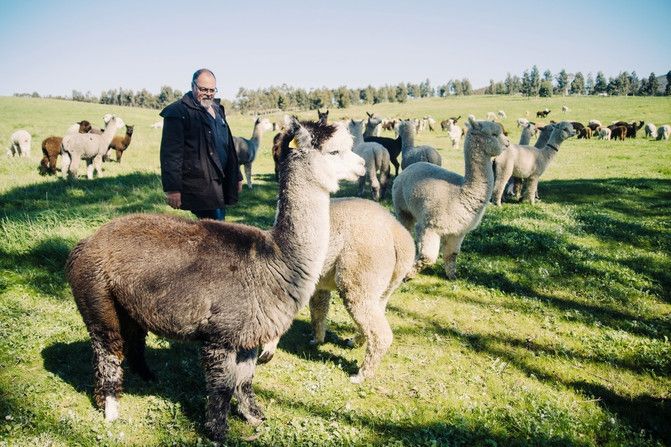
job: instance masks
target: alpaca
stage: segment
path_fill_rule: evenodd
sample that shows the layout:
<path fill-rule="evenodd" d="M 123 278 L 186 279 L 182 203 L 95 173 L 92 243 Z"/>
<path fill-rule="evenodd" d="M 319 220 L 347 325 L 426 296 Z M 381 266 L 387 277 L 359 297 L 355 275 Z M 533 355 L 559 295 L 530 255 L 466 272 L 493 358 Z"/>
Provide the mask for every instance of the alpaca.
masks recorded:
<path fill-rule="evenodd" d="M 433 117 L 426 115 L 428 116 L 424 116 L 423 119 L 422 119 L 425 124 L 426 128 L 427 126 L 431 132 L 434 132 L 435 130 L 435 126 L 434 128 L 436 121 Z"/>
<path fill-rule="evenodd" d="M 640 121 L 638 124 L 635 122 L 629 123 L 622 121 L 618 121 L 609 126 L 611 130 L 615 127 L 621 126 L 626 127 L 626 138 L 636 138 L 637 132 L 639 130 L 644 126 L 644 121 Z"/>
<path fill-rule="evenodd" d="M 331 199 L 330 218 L 330 237 L 327 255 L 316 290 L 309 302 L 313 331 L 313 344 L 325 343 L 326 321 L 329 310 L 331 291 L 338 291 L 348 312 L 358 327 L 357 342 L 366 343 L 366 351 L 363 362 L 357 374 L 349 378 L 355 384 L 373 376 L 383 357 L 391 344 L 393 335 L 385 314 L 388 299 L 411 270 L 415 260 L 415 246 L 411 235 L 385 208 L 368 200 L 353 198 Z M 264 346 L 259 362 L 267 362 L 273 357 L 279 338 Z"/>
<path fill-rule="evenodd" d="M 62 137 L 55 136 L 51 136 L 44 139 L 41 144 L 43 156 L 42 161 L 41 159 L 39 170 L 41 174 L 56 174 L 57 170 L 56 166 L 57 158 L 60 154 L 61 151 Z M 85 120 L 83 120 L 77 123 L 78 127 L 78 133 L 86 133 L 90 132 L 92 128 L 90 122 Z"/>
<path fill-rule="evenodd" d="M 497 116 L 501 119 L 507 119 L 507 116 L 505 112 L 506 111 L 500 110 L 497 111 Z"/>
<path fill-rule="evenodd" d="M 531 123 L 527 122 L 522 128 L 522 131 L 519 143 L 519 145 L 529 145 L 532 137 L 537 133 L 536 127 Z"/>
<path fill-rule="evenodd" d="M 321 112 L 318 108 L 317 110 L 318 114 L 318 121 L 323 124 L 327 124 L 328 122 L 328 118 L 329 112 L 328 108 L 325 112 Z M 276 130 L 274 127 L 272 130 Z"/>
<path fill-rule="evenodd" d="M 644 129 L 645 134 L 646 138 L 655 137 L 656 137 L 657 129 L 656 125 L 652 123 L 646 123 Z"/>
<path fill-rule="evenodd" d="M 395 168 L 395 176 L 398 176 L 400 164 L 397 157 L 401 154 L 402 145 L 400 136 L 394 139 L 386 137 L 364 137 L 364 142 L 378 143 L 385 147 L 389 154 L 390 162 Z"/>
<path fill-rule="evenodd" d="M 273 145 L 271 150 L 273 158 L 274 163 L 274 167 L 275 177 L 276 181 L 279 180 L 279 166 L 281 153 L 282 133 L 281 131 L 274 136 L 273 141 Z"/>
<path fill-rule="evenodd" d="M 67 129 L 65 133 L 66 135 L 70 134 L 85 133 L 92 133 L 100 135 L 102 134 L 104 130 L 97 127 L 92 127 L 91 123 L 87 120 L 83 120 L 73 124 Z M 110 114 L 105 114 L 103 117 L 103 121 L 106 126 L 114 115 Z"/>
<path fill-rule="evenodd" d="M 607 127 L 609 128 L 607 129 L 611 130 L 611 139 L 624 141 L 626 137 L 627 131 L 627 127 L 625 126 L 618 126 L 612 125 Z"/>
<path fill-rule="evenodd" d="M 440 123 L 442 132 L 443 131 L 448 131 L 449 129 L 450 121 L 452 121 L 455 125 L 457 122 L 461 117 L 461 115 L 457 116 L 459 117 L 450 117 L 449 119 L 443 120 Z"/>
<path fill-rule="evenodd" d="M 107 153 L 104 158 L 106 159 L 110 159 L 110 155 L 112 150 L 114 150 L 116 154 L 116 161 L 120 163 L 123 152 L 127 149 L 131 142 L 132 137 L 134 129 L 134 125 L 126 125 L 126 132 L 124 136 L 114 136 L 110 144 L 109 145 L 109 149 Z"/>
<path fill-rule="evenodd" d="M 100 135 L 91 133 L 79 134 L 68 134 L 63 137 L 61 148 L 62 160 L 62 174 L 63 178 L 76 178 L 80 159 L 85 159 L 87 163 L 87 178 L 92 180 L 95 169 L 100 177 L 102 174 L 102 158 L 107 151 L 110 143 L 118 128 L 125 126 L 123 120 L 117 116 L 112 116 L 106 126 L 104 132 Z"/>
<path fill-rule="evenodd" d="M 259 117 L 255 121 L 251 139 L 246 139 L 241 137 L 233 136 L 233 139 L 238 159 L 239 164 L 244 166 L 246 181 L 248 188 L 252 190 L 252 164 L 254 161 L 261 143 L 263 132 L 270 130 L 272 125 L 268 119 Z"/>
<path fill-rule="evenodd" d="M 502 129 L 498 124 L 486 121 L 475 121 L 469 116 L 469 131 L 464 142 L 465 177 L 429 163 L 416 163 L 407 168 L 396 178 L 392 188 L 392 195 L 395 213 L 400 222 L 410 231 L 414 224 L 417 249 L 415 266 L 416 272 L 426 265 L 435 263 L 438 257 L 441 241 L 444 249 L 445 272 L 448 279 L 454 279 L 456 275 L 456 259 L 465 235 L 478 226 L 492 191 L 494 181 L 491 158 L 500 154 L 502 150 L 510 144 L 508 138 L 502 134 Z"/>
<path fill-rule="evenodd" d="M 521 117 L 516 120 L 517 126 L 518 128 L 523 126 L 529 123 L 529 120 Z"/>
<path fill-rule="evenodd" d="M 611 131 L 612 130 L 607 127 L 598 126 L 597 130 L 599 139 L 607 140 L 611 140 Z"/>
<path fill-rule="evenodd" d="M 492 112 L 487 112 L 487 118 L 485 118 L 489 121 L 495 121 L 497 120 L 497 116 L 496 113 Z"/>
<path fill-rule="evenodd" d="M 519 178 L 514 176 L 511 176 L 505 187 L 505 196 L 510 196 L 518 200 L 520 196 L 523 184 L 525 183 L 526 179 Z M 555 126 L 553 123 L 540 128 L 536 127 L 531 121 L 527 126 L 536 128 L 533 132 L 535 135 L 540 129 L 540 134 L 534 146 L 537 149 L 543 148 L 546 144 Z M 520 139 L 519 145 L 528 145 L 530 142 L 531 135 L 529 134 L 523 129 Z M 494 171 L 496 174 L 496 162 L 494 159 L 493 164 Z M 535 199 L 540 200 L 539 195 L 536 189 Z"/>
<path fill-rule="evenodd" d="M 7 150 L 7 155 L 11 156 L 30 157 L 31 151 L 31 141 L 32 139 L 31 135 L 27 130 L 20 129 L 11 134 L 10 139 L 10 144 Z"/>
<path fill-rule="evenodd" d="M 95 376 L 95 403 L 104 408 L 106 421 L 118 418 L 123 372 L 121 366 L 125 353 L 132 369 L 146 379 L 153 377 L 144 359 L 145 339 L 148 330 L 165 337 L 201 341 L 207 395 L 205 427 L 216 441 L 224 441 L 227 431 L 227 419 L 232 395 L 238 399 L 238 411 L 251 423 L 259 424 L 264 416 L 256 401 L 252 387 L 258 346 L 278 337 L 288 329 L 299 309 L 305 305 L 313 294 L 327 253 L 329 241 L 329 194 L 338 190 L 338 181 L 344 179 L 352 181 L 364 173 L 364 161 L 351 151 L 352 140 L 345 126 L 309 122 L 299 123 L 294 117 L 286 117 L 286 131 L 283 135 L 281 171 L 275 225 L 268 231 L 240 224 L 207 220 L 192 220 L 174 216 L 143 214 L 122 216 L 104 225 L 93 235 L 79 242 L 69 255 L 66 268 L 73 295 L 91 338 Z"/>
<path fill-rule="evenodd" d="M 363 137 L 365 124 L 363 120 L 350 120 L 349 126 L 349 130 L 354 139 L 352 151 L 364 159 L 366 167 L 366 174 L 359 179 L 359 185 L 358 192 L 359 196 L 363 196 L 366 178 L 369 180 L 371 187 L 372 200 L 379 201 L 385 197 L 390 171 L 390 157 L 389 153 L 385 147 L 378 143 L 370 142 L 365 142 Z M 378 180 L 377 172 L 380 172 Z"/>
<path fill-rule="evenodd" d="M 462 137 L 464 133 L 463 129 L 459 126 L 451 119 L 449 119 L 447 124 L 448 136 L 451 142 L 453 148 L 458 148 Z"/>
<path fill-rule="evenodd" d="M 419 146 L 415 147 L 414 143 L 415 131 L 414 124 L 410 121 L 405 120 L 400 122 L 399 129 L 399 138 L 401 139 L 402 147 L 401 153 L 402 155 L 401 168 L 405 169 L 412 164 L 421 161 L 425 161 L 440 166 L 442 165 L 442 158 L 435 148 L 428 146 Z"/>
<path fill-rule="evenodd" d="M 565 113 L 569 112 L 570 110 L 570 108 L 568 106 L 564 105 L 562 107 L 562 112 Z"/>
<path fill-rule="evenodd" d="M 547 143 L 541 150 L 531 146 L 519 145 L 511 145 L 495 158 L 496 174 L 496 180 L 491 199 L 496 205 L 500 206 L 505 186 L 511 176 L 527 180 L 526 197 L 533 205 L 535 202 L 538 180 L 557 153 L 562 142 L 571 137 L 577 135 L 570 122 L 565 121 L 555 125 Z"/>
<path fill-rule="evenodd" d="M 667 125 L 662 125 L 657 128 L 657 136 L 656 140 L 668 140 L 671 134 L 671 125 L 665 124 Z"/>
<path fill-rule="evenodd" d="M 547 115 L 552 111 L 547 108 L 541 111 L 537 111 L 536 113 L 536 117 L 540 117 L 543 118 L 547 117 Z"/>
<path fill-rule="evenodd" d="M 366 112 L 368 117 L 363 135 L 365 137 L 374 137 L 372 136 L 378 137 L 380 136 L 380 132 L 382 120 L 381 118 L 377 117 L 373 114 Z"/>
<path fill-rule="evenodd" d="M 592 130 L 593 134 L 599 127 L 602 127 L 602 123 L 598 120 L 593 119 L 591 120 L 590 120 L 587 127 L 588 127 Z"/>

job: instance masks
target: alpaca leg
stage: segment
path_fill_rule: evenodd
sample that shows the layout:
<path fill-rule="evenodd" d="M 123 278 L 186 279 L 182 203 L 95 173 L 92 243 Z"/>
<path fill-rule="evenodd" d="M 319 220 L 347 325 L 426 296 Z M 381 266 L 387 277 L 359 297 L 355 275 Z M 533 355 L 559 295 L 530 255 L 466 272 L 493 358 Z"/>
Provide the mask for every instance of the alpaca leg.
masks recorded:
<path fill-rule="evenodd" d="M 249 163 L 245 163 L 244 166 L 245 174 L 247 185 L 249 189 L 252 189 L 252 164 L 251 162 Z"/>
<path fill-rule="evenodd" d="M 443 237 L 443 245 L 444 267 L 447 279 L 452 280 L 456 279 L 456 260 L 459 253 L 465 235 L 456 236 L 452 235 Z"/>
<path fill-rule="evenodd" d="M 228 430 L 227 420 L 230 409 L 230 402 L 236 386 L 236 352 L 215 343 L 205 342 L 202 349 L 202 359 L 207 391 L 206 418 L 205 427 L 215 441 L 224 441 Z"/>
<path fill-rule="evenodd" d="M 390 172 L 389 165 L 387 165 L 386 169 L 382 169 L 380 172 L 380 176 L 379 180 L 380 186 L 380 200 L 384 200 L 386 194 L 390 176 Z"/>
<path fill-rule="evenodd" d="M 348 293 L 343 295 L 343 300 L 348 311 L 355 322 L 366 343 L 366 350 L 363 362 L 357 374 L 350 377 L 350 380 L 354 383 L 362 383 L 365 379 L 373 377 L 377 368 L 381 362 L 382 358 L 392 343 L 393 335 L 383 310 L 379 305 L 379 300 L 357 294 Z"/>
<path fill-rule="evenodd" d="M 119 317 L 120 329 L 124 342 L 124 346 L 127 360 L 132 371 L 139 375 L 144 381 L 152 381 L 156 380 L 155 374 L 151 371 L 146 362 L 145 353 L 147 330 L 140 326 L 136 321 L 131 318 L 125 310 L 117 308 Z"/>
<path fill-rule="evenodd" d="M 514 179 L 513 190 L 513 197 L 517 200 L 519 201 L 521 194 L 523 184 L 523 180 L 519 178 L 515 177 Z"/>
<path fill-rule="evenodd" d="M 86 160 L 87 166 L 87 177 L 89 180 L 93 179 L 93 175 L 94 169 L 93 160 Z"/>
<path fill-rule="evenodd" d="M 526 188 L 524 200 L 529 201 L 533 205 L 535 202 L 538 184 L 538 177 L 532 177 L 527 180 L 527 188 Z"/>
<path fill-rule="evenodd" d="M 418 223 L 416 226 L 417 254 L 417 258 L 415 266 L 418 272 L 424 267 L 435 263 L 438 257 L 440 248 L 440 238 L 439 234 L 430 228 L 426 228 Z"/>
<path fill-rule="evenodd" d="M 252 387 L 252 381 L 256 365 L 257 353 L 256 349 L 244 349 L 237 352 L 236 359 L 236 382 L 234 394 L 238 403 L 237 410 L 251 425 L 259 425 L 265 418 L 263 412 L 257 403 Z"/>
<path fill-rule="evenodd" d="M 123 151 L 116 149 L 116 159 L 117 163 L 120 163 L 122 157 Z"/>
<path fill-rule="evenodd" d="M 395 158 L 391 158 L 390 161 L 393 166 L 394 166 L 395 170 L 395 177 L 397 177 L 399 172 L 399 168 L 400 166 L 398 160 Z"/>
<path fill-rule="evenodd" d="M 98 175 L 98 177 L 102 177 L 102 165 L 103 163 L 102 156 L 98 155 L 92 160 L 93 166 Z M 91 174 L 93 175 L 93 171 Z"/>
<path fill-rule="evenodd" d="M 370 177 L 372 199 L 377 202 L 381 201 L 380 200 L 381 193 L 380 192 L 380 184 L 376 175 L 373 173 Z"/>
<path fill-rule="evenodd" d="M 61 172 L 63 180 L 68 178 L 70 166 L 72 161 L 70 155 L 66 152 L 62 152 L 62 161 Z"/>
<path fill-rule="evenodd" d="M 506 166 L 502 163 L 496 163 L 496 167 L 495 182 L 493 190 L 492 199 L 495 205 L 500 206 L 507 182 L 508 182 L 512 175 L 513 167 L 511 163 L 510 166 Z"/>
<path fill-rule="evenodd" d="M 329 290 L 317 290 L 311 299 L 309 304 L 311 320 L 313 332 L 313 339 L 310 343 L 317 344 L 324 343 L 325 339 L 327 324 L 327 317 L 330 305 L 330 296 L 331 294 Z"/>
<path fill-rule="evenodd" d="M 359 177 L 358 182 L 358 186 L 357 195 L 360 197 L 362 197 L 364 193 L 365 187 L 366 175 Z"/>
<path fill-rule="evenodd" d="M 58 154 L 57 153 L 55 154 L 49 154 L 48 157 L 48 164 L 47 162 L 48 172 L 51 174 L 56 174 L 57 170 L 56 166 Z"/>

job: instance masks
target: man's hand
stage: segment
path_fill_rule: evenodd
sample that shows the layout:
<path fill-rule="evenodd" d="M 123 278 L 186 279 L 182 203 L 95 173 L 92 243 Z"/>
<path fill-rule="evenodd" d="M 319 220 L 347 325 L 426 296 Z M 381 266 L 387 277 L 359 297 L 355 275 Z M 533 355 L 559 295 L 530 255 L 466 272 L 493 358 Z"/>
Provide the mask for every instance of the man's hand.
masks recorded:
<path fill-rule="evenodd" d="M 167 192 L 166 193 L 166 201 L 168 205 L 175 209 L 179 209 L 181 206 L 181 192 L 177 191 L 169 191 Z"/>
<path fill-rule="evenodd" d="M 243 181 L 241 180 L 239 182 L 238 180 L 237 186 L 237 190 L 239 194 L 242 190 Z"/>

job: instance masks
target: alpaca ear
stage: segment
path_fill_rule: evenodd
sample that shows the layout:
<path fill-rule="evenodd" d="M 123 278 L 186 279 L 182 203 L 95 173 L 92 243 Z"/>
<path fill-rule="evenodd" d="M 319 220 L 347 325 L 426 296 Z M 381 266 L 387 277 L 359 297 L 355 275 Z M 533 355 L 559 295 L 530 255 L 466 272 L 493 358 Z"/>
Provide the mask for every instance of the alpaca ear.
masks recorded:
<path fill-rule="evenodd" d="M 368 112 L 366 112 L 367 116 L 370 118 L 372 118 L 373 114 L 372 114 Z"/>
<path fill-rule="evenodd" d="M 285 115 L 284 118 L 284 126 L 286 130 L 287 133 L 295 133 L 301 126 L 297 118 L 291 115 Z"/>
<path fill-rule="evenodd" d="M 480 129 L 481 127 L 481 126 L 475 119 L 473 115 L 469 115 L 468 120 L 471 127 L 471 128 L 476 129 Z"/>

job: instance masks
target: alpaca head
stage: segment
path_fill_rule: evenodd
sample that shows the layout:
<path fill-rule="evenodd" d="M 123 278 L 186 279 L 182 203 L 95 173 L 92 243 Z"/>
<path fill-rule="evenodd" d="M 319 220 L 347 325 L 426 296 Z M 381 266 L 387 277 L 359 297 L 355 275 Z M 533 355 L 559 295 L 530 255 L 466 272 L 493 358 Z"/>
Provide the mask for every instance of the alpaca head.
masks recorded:
<path fill-rule="evenodd" d="M 373 114 L 366 112 L 368 116 L 367 125 L 367 126 L 371 127 L 375 127 L 380 124 L 382 123 L 382 119 L 380 117 L 376 117 L 373 112 Z"/>
<path fill-rule="evenodd" d="M 466 138 L 465 149 L 478 147 L 486 155 L 492 157 L 499 155 L 502 151 L 510 145 L 510 141 L 504 134 L 503 127 L 498 123 L 490 121 L 477 121 L 469 116 L 469 131 Z"/>
<path fill-rule="evenodd" d="M 115 129 L 118 129 L 124 126 L 125 124 L 123 120 L 121 118 L 114 115 L 109 115 L 109 117 L 106 123 L 105 130 L 109 127 L 115 127 Z"/>
<path fill-rule="evenodd" d="M 362 136 L 364 132 L 365 122 L 362 120 L 357 120 L 351 119 L 348 124 L 348 129 L 351 134 L 355 139 L 358 137 Z"/>
<path fill-rule="evenodd" d="M 328 109 L 324 112 L 321 112 L 318 108 L 317 113 L 318 111 L 318 121 L 324 124 L 326 124 L 328 121 L 329 110 Z"/>
<path fill-rule="evenodd" d="M 79 133 L 86 133 L 90 132 L 92 127 L 89 121 L 85 120 L 83 120 L 77 123 L 79 126 Z"/>
<path fill-rule="evenodd" d="M 398 133 L 402 135 L 414 135 L 416 131 L 416 127 L 417 125 L 414 120 L 401 120 L 398 125 Z"/>
<path fill-rule="evenodd" d="M 562 142 L 567 139 L 576 135 L 577 133 L 571 123 L 567 121 L 563 121 L 559 123 L 556 123 L 552 134 L 558 137 L 560 142 Z"/>
<path fill-rule="evenodd" d="M 126 135 L 131 136 L 132 136 L 134 129 L 134 125 L 126 125 Z"/>
<path fill-rule="evenodd" d="M 110 114 L 106 114 L 103 116 L 103 120 L 105 124 L 106 125 L 107 125 L 114 115 Z"/>
<path fill-rule="evenodd" d="M 285 131 L 282 138 L 281 161 L 286 164 L 290 159 L 299 159 L 306 160 L 309 168 L 304 177 L 310 181 L 319 184 L 327 191 L 331 193 L 336 192 L 339 188 L 338 182 L 342 180 L 355 181 L 365 174 L 365 167 L 364 160 L 352 152 L 352 138 L 345 124 L 339 123 L 332 125 L 319 122 L 299 122 L 296 118 L 286 115 L 285 120 Z"/>
<path fill-rule="evenodd" d="M 254 126 L 259 128 L 262 132 L 272 130 L 273 126 L 273 124 L 266 118 L 264 118 L 258 117 L 255 122 Z"/>

